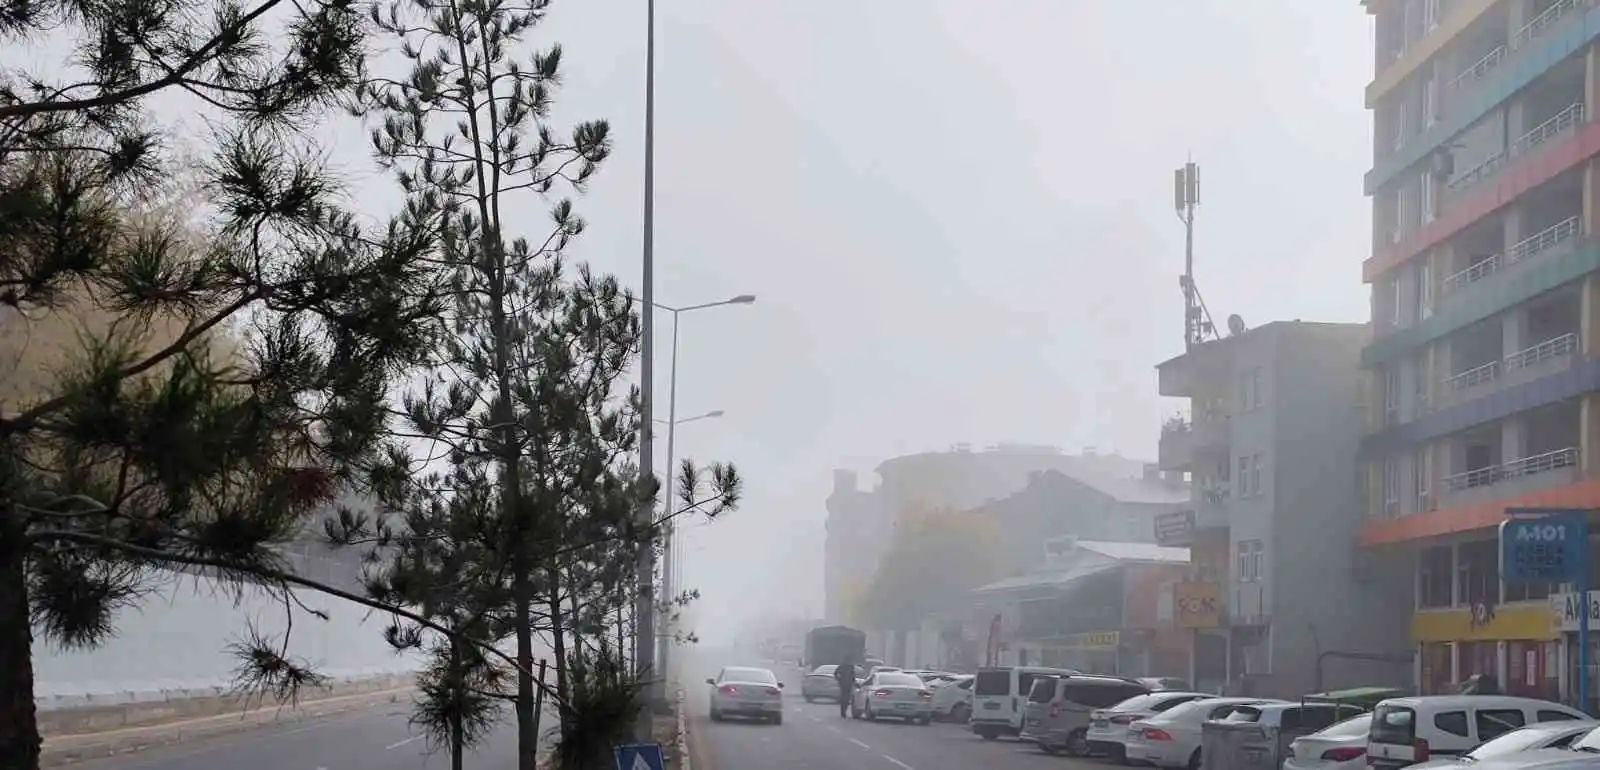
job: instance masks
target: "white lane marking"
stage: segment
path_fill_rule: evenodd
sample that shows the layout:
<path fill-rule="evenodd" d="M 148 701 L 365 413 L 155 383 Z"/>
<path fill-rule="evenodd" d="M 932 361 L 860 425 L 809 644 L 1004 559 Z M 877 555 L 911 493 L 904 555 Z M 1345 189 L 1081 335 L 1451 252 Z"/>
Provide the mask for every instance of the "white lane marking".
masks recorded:
<path fill-rule="evenodd" d="M 850 738 L 849 740 L 856 745 L 863 749 L 870 750 L 870 746 L 867 744 L 859 740 L 854 738 Z"/>
<path fill-rule="evenodd" d="M 890 762 L 905 770 L 915 770 L 911 766 L 889 755 L 886 754 L 882 756 Z"/>
<path fill-rule="evenodd" d="M 392 750 L 414 742 L 421 739 L 424 736 L 414 736 L 391 744 L 385 747 L 385 750 Z"/>
<path fill-rule="evenodd" d="M 837 733 L 842 731 L 838 726 L 834 725 L 826 725 L 827 729 Z"/>

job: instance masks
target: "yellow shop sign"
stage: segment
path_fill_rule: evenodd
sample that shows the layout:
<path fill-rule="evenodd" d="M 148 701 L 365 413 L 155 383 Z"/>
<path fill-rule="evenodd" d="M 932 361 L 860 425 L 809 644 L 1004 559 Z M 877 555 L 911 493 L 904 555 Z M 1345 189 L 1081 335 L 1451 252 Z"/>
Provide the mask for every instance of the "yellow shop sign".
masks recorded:
<path fill-rule="evenodd" d="M 1470 609 L 1427 611 L 1415 613 L 1412 622 L 1412 637 L 1415 642 L 1481 641 L 1508 640 L 1553 640 L 1558 638 L 1548 605 L 1495 607 L 1479 604 Z"/>
<path fill-rule="evenodd" d="M 1072 635 L 1066 639 L 1068 649 L 1115 649 L 1119 646 L 1120 638 L 1120 633 L 1115 631 L 1109 632 L 1097 632 Z"/>

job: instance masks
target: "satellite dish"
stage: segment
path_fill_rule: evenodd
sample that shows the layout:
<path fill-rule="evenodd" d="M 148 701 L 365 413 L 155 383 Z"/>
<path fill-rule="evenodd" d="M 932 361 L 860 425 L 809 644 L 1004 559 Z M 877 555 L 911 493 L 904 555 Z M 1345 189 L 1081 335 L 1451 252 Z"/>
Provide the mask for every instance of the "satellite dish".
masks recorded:
<path fill-rule="evenodd" d="M 1227 324 L 1230 336 L 1236 336 L 1246 332 L 1246 326 L 1244 320 L 1237 314 L 1231 314 L 1227 320 Z"/>

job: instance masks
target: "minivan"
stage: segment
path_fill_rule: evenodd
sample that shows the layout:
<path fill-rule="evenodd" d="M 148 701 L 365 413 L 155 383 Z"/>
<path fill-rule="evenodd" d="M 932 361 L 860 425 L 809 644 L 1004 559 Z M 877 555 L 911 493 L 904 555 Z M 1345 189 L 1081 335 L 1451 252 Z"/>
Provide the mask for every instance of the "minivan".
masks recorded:
<path fill-rule="evenodd" d="M 1046 753 L 1055 754 L 1063 751 L 1078 758 L 1091 753 L 1087 733 L 1093 711 L 1110 707 L 1134 697 L 1149 694 L 1149 688 L 1135 680 L 1110 676 L 1073 674 L 1056 677 L 1035 679 L 1025 709 L 1020 739 L 1036 743 Z"/>
<path fill-rule="evenodd" d="M 1589 719 L 1584 714 L 1564 705 L 1544 700 L 1498 695 L 1446 695 L 1393 698 L 1381 701 L 1375 709 L 1368 740 L 1367 762 L 1375 770 L 1393 770 L 1426 761 L 1431 757 L 1459 755 L 1501 734 L 1525 725 L 1552 721 Z"/>
<path fill-rule="evenodd" d="M 1021 730 L 1025 701 L 1035 680 L 1042 677 L 1057 677 L 1079 673 L 1070 669 L 1047 667 L 1008 666 L 980 668 L 975 675 L 970 723 L 972 732 L 987 740 L 993 740 L 1003 735 L 1017 736 Z"/>

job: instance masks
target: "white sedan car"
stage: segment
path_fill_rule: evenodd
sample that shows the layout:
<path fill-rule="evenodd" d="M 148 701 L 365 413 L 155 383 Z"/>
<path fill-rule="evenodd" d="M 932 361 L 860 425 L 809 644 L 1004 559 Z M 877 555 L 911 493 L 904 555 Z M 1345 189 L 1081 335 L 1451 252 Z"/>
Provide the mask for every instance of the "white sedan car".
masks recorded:
<path fill-rule="evenodd" d="M 724 667 L 717 676 L 706 680 L 711 687 L 710 700 L 710 718 L 714 721 L 722 721 L 729 716 L 743 716 L 769 721 L 774 724 L 781 724 L 783 719 L 783 686 L 771 670 L 751 667 Z"/>
<path fill-rule="evenodd" d="M 914 675 L 898 671 L 878 671 L 866 679 L 854 692 L 851 707 L 851 716 L 874 721 L 884 717 L 891 717 L 926 725 L 932 722 L 932 692 L 922 680 Z"/>
<path fill-rule="evenodd" d="M 970 715 L 973 697 L 972 689 L 975 676 L 965 674 L 945 683 L 929 683 L 933 690 L 932 706 L 934 718 L 964 724 Z"/>

